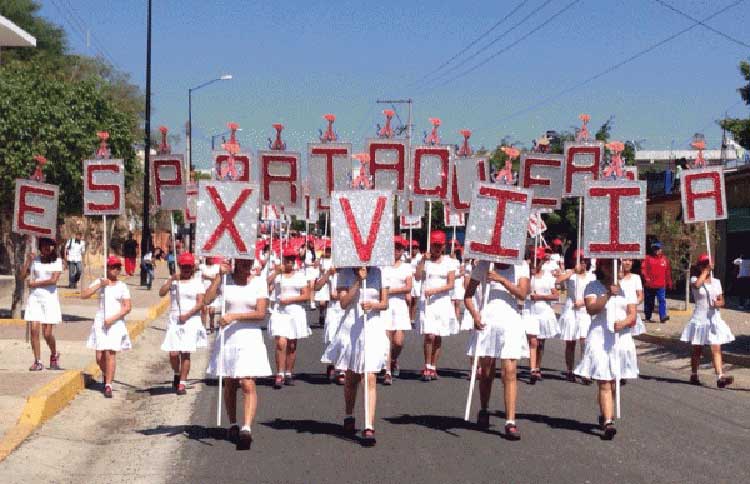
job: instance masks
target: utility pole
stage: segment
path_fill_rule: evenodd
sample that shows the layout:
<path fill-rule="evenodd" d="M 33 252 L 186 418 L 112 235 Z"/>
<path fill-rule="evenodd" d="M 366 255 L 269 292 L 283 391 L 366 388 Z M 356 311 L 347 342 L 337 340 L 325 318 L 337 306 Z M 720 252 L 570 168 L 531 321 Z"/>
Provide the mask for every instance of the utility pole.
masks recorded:
<path fill-rule="evenodd" d="M 151 37 L 152 1 L 148 0 L 147 7 L 147 31 L 146 54 L 146 89 L 145 112 L 144 167 L 143 196 L 142 235 L 141 236 L 141 254 L 143 255 L 152 249 L 151 244 L 150 221 L 150 155 L 151 133 L 150 129 L 151 121 Z M 140 270 L 140 282 L 141 286 L 146 285 L 146 271 Z"/>
<path fill-rule="evenodd" d="M 714 260 L 714 268 L 716 275 L 719 279 L 725 279 L 727 273 L 726 269 L 727 255 L 727 220 L 715 220 L 716 246 Z M 722 128 L 721 152 L 720 153 L 722 167 L 726 170 L 727 154 L 727 136 L 726 129 Z M 727 209 L 731 210 L 729 201 L 727 201 Z M 725 120 L 728 114 L 725 112 Z"/>

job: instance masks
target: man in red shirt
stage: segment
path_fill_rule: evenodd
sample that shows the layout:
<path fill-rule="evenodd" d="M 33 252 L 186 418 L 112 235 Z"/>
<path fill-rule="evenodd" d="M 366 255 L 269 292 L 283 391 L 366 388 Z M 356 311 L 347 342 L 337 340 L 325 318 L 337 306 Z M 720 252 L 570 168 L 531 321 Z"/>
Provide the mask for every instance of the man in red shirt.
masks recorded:
<path fill-rule="evenodd" d="M 664 323 L 670 319 L 667 313 L 666 298 L 665 296 L 667 288 L 672 289 L 673 285 L 671 274 L 671 266 L 668 258 L 663 254 L 661 242 L 654 242 L 642 265 L 642 274 L 645 288 L 644 313 L 647 322 L 652 322 L 651 318 L 654 308 L 654 297 L 658 298 L 660 322 Z"/>

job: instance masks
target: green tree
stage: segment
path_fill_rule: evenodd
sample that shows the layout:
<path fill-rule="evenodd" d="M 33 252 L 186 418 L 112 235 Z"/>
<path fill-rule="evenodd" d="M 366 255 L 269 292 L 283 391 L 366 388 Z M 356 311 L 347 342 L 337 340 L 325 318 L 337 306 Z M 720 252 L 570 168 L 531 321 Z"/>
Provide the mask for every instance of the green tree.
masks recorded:
<path fill-rule="evenodd" d="M 57 63 L 62 63 L 62 57 L 67 48 L 67 43 L 65 33 L 63 29 L 39 16 L 40 4 L 34 0 L 3 0 L 0 4 L 0 14 L 10 20 L 36 38 L 37 42 L 36 48 L 3 48 L 3 63 L 15 59 L 27 60 L 41 56 L 45 56 L 51 59 L 57 59 Z"/>
<path fill-rule="evenodd" d="M 746 149 L 750 149 L 750 118 L 746 119 L 738 118 L 730 118 L 719 121 L 719 123 L 722 128 L 732 133 L 735 140 Z M 746 105 L 750 105 L 750 62 L 746 61 L 741 61 L 739 67 L 741 75 L 746 83 L 737 90 Z"/>

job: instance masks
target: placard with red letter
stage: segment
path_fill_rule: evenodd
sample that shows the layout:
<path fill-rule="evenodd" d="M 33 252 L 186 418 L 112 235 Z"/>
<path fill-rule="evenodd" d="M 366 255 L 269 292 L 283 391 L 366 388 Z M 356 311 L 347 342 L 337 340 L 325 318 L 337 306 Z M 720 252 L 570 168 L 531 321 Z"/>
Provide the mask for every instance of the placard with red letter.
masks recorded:
<path fill-rule="evenodd" d="M 443 145 L 420 145 L 412 148 L 411 167 L 411 182 L 412 198 L 425 201 L 432 200 L 447 200 L 450 171 L 451 146 Z"/>
<path fill-rule="evenodd" d="M 186 222 L 191 224 L 196 223 L 197 217 L 197 204 L 198 186 L 196 182 L 191 182 L 186 185 L 186 201 L 185 216 Z"/>
<path fill-rule="evenodd" d="M 215 180 L 229 180 L 251 183 L 251 160 L 250 155 L 242 153 L 236 153 L 233 156 L 227 153 L 219 153 L 214 156 L 215 162 Z"/>
<path fill-rule="evenodd" d="M 506 185 L 482 183 L 476 186 L 472 200 L 466 231 L 464 257 L 501 263 L 515 264 L 523 261 L 528 221 L 531 213 L 531 190 Z"/>
<path fill-rule="evenodd" d="M 565 176 L 565 159 L 563 155 L 530 153 L 521 155 L 520 187 L 533 190 L 532 209 L 550 209 L 555 210 L 561 208 L 561 201 Z"/>
<path fill-rule="evenodd" d="M 645 257 L 646 233 L 646 182 L 623 180 L 601 180 L 587 183 L 584 195 L 584 221 L 583 228 L 584 256 L 588 258 L 641 258 Z"/>
<path fill-rule="evenodd" d="M 186 178 L 184 175 L 184 164 L 183 155 L 178 155 L 168 154 L 166 155 L 158 155 L 151 157 L 151 167 L 152 185 L 154 193 L 154 202 L 157 208 L 163 210 L 185 210 L 187 205 L 187 199 Z"/>
<path fill-rule="evenodd" d="M 83 195 L 84 215 L 120 215 L 124 213 L 124 188 L 125 172 L 123 159 L 94 159 L 92 160 L 84 160 L 83 164 L 84 186 Z"/>
<path fill-rule="evenodd" d="M 584 195 L 584 187 L 586 182 L 590 180 L 598 180 L 601 168 L 604 150 L 603 142 L 597 141 L 596 142 L 570 143 L 565 143 L 564 153 L 565 161 L 564 174 L 563 197 L 580 197 Z"/>
<path fill-rule="evenodd" d="M 301 202 L 301 198 L 303 194 L 301 175 L 301 157 L 298 152 L 274 151 L 259 151 L 261 170 L 261 202 L 281 206 L 294 206 Z"/>
<path fill-rule="evenodd" d="M 381 139 L 367 139 L 367 143 L 366 153 L 369 154 L 369 164 L 370 174 L 373 178 L 374 182 L 374 189 L 389 190 L 400 193 L 402 193 L 407 189 L 409 168 L 407 165 L 407 141 L 399 139 Z"/>
<path fill-rule="evenodd" d="M 333 192 L 331 202 L 331 232 L 333 236 L 333 266 L 338 267 L 385 266 L 392 265 L 394 255 L 393 236 L 393 192 L 384 190 L 352 190 Z"/>
<path fill-rule="evenodd" d="M 444 225 L 449 227 L 458 226 L 465 226 L 465 213 L 455 212 L 449 204 L 444 202 L 443 207 Z"/>
<path fill-rule="evenodd" d="M 316 204 L 316 209 L 327 209 L 330 205 L 330 192 L 350 189 L 352 169 L 352 145 L 348 143 L 310 143 L 308 147 L 308 168 L 311 198 L 319 200 Z"/>
<path fill-rule="evenodd" d="M 196 251 L 199 256 L 220 256 L 229 258 L 252 259 L 255 255 L 255 243 L 258 226 L 259 204 L 259 186 L 241 182 L 225 181 L 200 181 L 199 186 L 196 233 Z"/>
<path fill-rule="evenodd" d="M 704 168 L 685 170 L 681 173 L 680 184 L 683 217 L 685 223 L 691 223 L 727 219 L 727 209 L 726 192 L 723 167 L 719 166 L 712 166 Z"/>
<path fill-rule="evenodd" d="M 485 182 L 488 180 L 487 165 L 485 158 L 472 158 L 454 157 L 452 163 L 450 179 L 451 180 L 449 189 L 450 193 L 449 199 L 453 211 L 457 213 L 466 213 L 469 209 L 475 183 Z"/>
<path fill-rule="evenodd" d="M 15 179 L 15 199 L 13 216 L 12 231 L 17 234 L 51 238 L 56 238 L 57 230 L 57 219 L 59 192 L 59 186 L 47 184 L 26 179 Z"/>
<path fill-rule="evenodd" d="M 398 211 L 399 215 L 408 216 L 413 218 L 416 217 L 421 217 L 425 215 L 425 203 L 422 201 L 417 201 L 410 198 L 405 195 L 398 195 Z"/>
<path fill-rule="evenodd" d="M 399 219 L 399 225 L 401 230 L 407 229 L 418 230 L 422 228 L 422 217 L 413 215 L 401 215 Z"/>

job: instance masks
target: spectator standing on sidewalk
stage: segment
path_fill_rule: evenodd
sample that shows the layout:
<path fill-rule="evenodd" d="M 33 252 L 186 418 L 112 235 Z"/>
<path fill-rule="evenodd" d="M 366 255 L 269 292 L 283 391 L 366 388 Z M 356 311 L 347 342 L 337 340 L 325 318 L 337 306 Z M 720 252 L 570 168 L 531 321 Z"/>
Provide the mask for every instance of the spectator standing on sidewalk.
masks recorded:
<path fill-rule="evenodd" d="M 742 254 L 732 262 L 737 266 L 736 294 L 739 296 L 739 307 L 746 310 L 750 308 L 750 258 Z"/>
<path fill-rule="evenodd" d="M 82 239 L 80 231 L 76 231 L 75 236 L 67 241 L 65 247 L 65 260 L 67 264 L 69 272 L 69 281 L 68 288 L 75 289 L 81 277 L 82 271 L 82 262 L 86 249 L 86 242 Z"/>
<path fill-rule="evenodd" d="M 123 254 L 125 261 L 125 271 L 128 276 L 132 276 L 135 270 L 138 251 L 139 246 L 134 237 L 132 232 L 129 232 L 128 239 L 124 242 L 123 247 Z"/>
<path fill-rule="evenodd" d="M 650 250 L 643 263 L 642 268 L 642 275 L 644 280 L 645 288 L 644 315 L 647 322 L 652 322 L 651 317 L 654 310 L 654 297 L 658 299 L 660 323 L 664 323 L 669 320 L 666 303 L 666 289 L 672 289 L 673 285 L 671 274 L 671 266 L 669 260 L 663 253 L 663 247 L 659 241 L 652 243 Z"/>
<path fill-rule="evenodd" d="M 154 277 L 154 266 L 153 255 L 151 251 L 147 251 L 142 257 L 141 266 L 141 271 L 146 272 L 146 285 L 148 290 L 151 290 L 152 285 Z"/>

